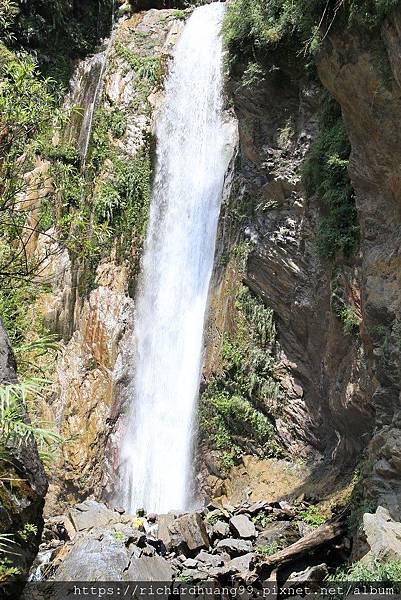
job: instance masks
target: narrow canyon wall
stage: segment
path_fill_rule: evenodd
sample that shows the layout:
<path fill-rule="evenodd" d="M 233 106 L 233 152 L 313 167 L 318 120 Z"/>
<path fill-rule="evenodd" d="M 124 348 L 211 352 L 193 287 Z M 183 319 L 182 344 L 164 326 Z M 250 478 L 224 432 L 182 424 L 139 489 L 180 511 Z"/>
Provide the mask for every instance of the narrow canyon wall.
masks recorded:
<path fill-rule="evenodd" d="M 362 336 L 364 347 L 370 358 L 373 393 L 372 401 L 375 414 L 375 434 L 369 446 L 370 459 L 373 464 L 372 478 L 366 483 L 366 493 L 388 507 L 396 518 L 401 518 L 399 507 L 401 490 L 400 477 L 400 402 L 401 316 L 400 244 L 401 240 L 401 189 L 400 170 L 401 134 L 399 125 L 401 117 L 400 80 L 401 12 L 398 8 L 377 32 L 374 40 L 368 41 L 362 32 L 353 30 L 341 36 L 333 33 L 325 43 L 318 60 L 319 78 L 341 105 L 352 146 L 349 172 L 356 194 L 358 217 L 361 227 L 361 259 L 360 272 L 363 327 Z"/>
<path fill-rule="evenodd" d="M 220 337 L 214 335 L 209 343 L 206 377 L 219 370 L 218 351 L 225 333 L 235 328 L 235 299 L 231 295 L 236 283 L 241 280 L 274 312 L 278 333 L 275 354 L 276 368 L 284 397 L 280 413 L 275 418 L 276 437 L 291 457 L 311 458 L 317 467 L 321 460 L 339 466 L 352 466 L 369 439 L 373 421 L 371 398 L 374 387 L 370 376 L 366 350 L 359 336 L 347 334 L 333 307 L 334 288 L 361 316 L 361 277 L 359 256 L 350 261 L 341 260 L 335 265 L 318 257 L 316 246 L 316 232 L 320 214 L 319 198 L 308 199 L 301 180 L 300 169 L 318 132 L 318 111 L 322 91 L 318 85 L 307 80 L 284 52 L 272 52 L 262 78 L 255 82 L 244 83 L 243 66 L 239 65 L 228 85 L 228 92 L 233 99 L 235 112 L 239 122 L 240 144 L 229 208 L 223 211 L 216 268 L 215 284 L 212 291 L 210 329 L 220 331 Z M 227 252 L 230 256 L 245 240 L 249 254 L 244 271 L 233 270 L 232 261 L 222 267 L 219 258 Z"/>

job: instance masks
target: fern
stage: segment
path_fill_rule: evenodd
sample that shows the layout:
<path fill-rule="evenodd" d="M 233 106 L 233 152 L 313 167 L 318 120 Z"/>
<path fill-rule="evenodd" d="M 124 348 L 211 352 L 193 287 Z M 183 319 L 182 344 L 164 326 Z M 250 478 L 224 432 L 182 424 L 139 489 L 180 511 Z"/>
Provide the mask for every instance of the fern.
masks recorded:
<path fill-rule="evenodd" d="M 19 447 L 24 444 L 33 439 L 37 445 L 39 453 L 43 458 L 45 462 L 49 462 L 53 454 L 54 450 L 61 442 L 61 437 L 57 433 L 46 428 L 46 423 L 32 424 L 27 417 L 27 404 L 30 399 L 37 399 L 43 397 L 43 387 L 49 383 L 46 379 L 33 379 L 28 381 L 15 384 L 0 385 L 0 436 L 2 440 L 0 447 L 0 456 L 4 456 L 8 454 L 6 446 L 11 443 Z"/>

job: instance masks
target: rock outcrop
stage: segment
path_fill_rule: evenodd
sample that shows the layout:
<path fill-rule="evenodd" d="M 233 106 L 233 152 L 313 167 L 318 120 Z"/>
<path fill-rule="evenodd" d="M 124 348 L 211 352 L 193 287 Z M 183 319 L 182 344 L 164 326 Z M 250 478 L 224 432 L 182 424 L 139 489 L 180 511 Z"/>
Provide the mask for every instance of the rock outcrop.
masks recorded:
<path fill-rule="evenodd" d="M 10 597 L 17 592 L 33 561 L 37 552 L 43 526 L 42 514 L 47 486 L 47 481 L 43 467 L 38 455 L 36 444 L 32 435 L 21 441 L 14 439 L 7 434 L 2 420 L 0 431 L 0 534 L 10 536 L 11 543 L 6 545 L 10 551 L 15 567 L 20 571 L 17 579 L 9 588 Z M 17 384 L 16 361 L 6 332 L 0 320 L 0 385 Z M 2 555 L 7 557 L 7 552 L 2 545 Z M 26 407 L 21 405 L 21 412 L 26 412 Z M 24 531 L 30 531 L 30 535 L 25 535 Z M 25 420 L 29 417 L 25 414 Z"/>
<path fill-rule="evenodd" d="M 358 218 L 361 228 L 361 260 L 360 271 L 363 329 L 362 334 L 364 350 L 371 364 L 372 397 L 364 395 L 359 401 L 360 405 L 372 402 L 375 415 L 375 434 L 370 445 L 371 459 L 374 463 L 372 476 L 366 487 L 366 494 L 388 508 L 395 518 L 401 518 L 399 507 L 401 495 L 398 440 L 400 436 L 400 365 L 401 356 L 400 333 L 401 296 L 400 291 L 400 196 L 401 192 L 399 172 L 401 140 L 398 125 L 401 113 L 400 94 L 400 78 L 401 12 L 397 8 L 378 31 L 372 33 L 380 49 L 380 58 L 373 48 L 373 42 L 368 48 L 363 33 L 355 29 L 346 33 L 330 35 L 319 56 L 318 69 L 320 79 L 341 105 L 352 148 L 349 171 L 356 196 Z"/>

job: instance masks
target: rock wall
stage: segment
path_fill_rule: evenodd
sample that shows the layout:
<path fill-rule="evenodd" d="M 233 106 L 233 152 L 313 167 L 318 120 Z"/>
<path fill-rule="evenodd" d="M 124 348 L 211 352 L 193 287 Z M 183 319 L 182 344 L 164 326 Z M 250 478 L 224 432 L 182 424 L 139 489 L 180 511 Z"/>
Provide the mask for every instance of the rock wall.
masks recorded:
<path fill-rule="evenodd" d="M 330 35 L 321 52 L 318 62 L 319 77 L 341 105 L 352 146 L 352 151 L 349 171 L 356 194 L 357 211 L 362 233 L 360 274 L 364 348 L 370 359 L 375 419 L 375 434 L 370 445 L 370 458 L 373 463 L 372 477 L 367 484 L 367 496 L 376 498 L 393 513 L 393 517 L 400 519 L 400 414 L 399 410 L 400 390 L 401 329 L 400 260 L 401 220 L 400 201 L 401 193 L 399 168 L 401 141 L 399 123 L 401 114 L 400 91 L 401 66 L 399 49 L 401 44 L 401 12 L 398 8 L 369 43 L 359 31 L 353 31 L 340 35 Z"/>
<path fill-rule="evenodd" d="M 292 62 L 290 53 L 273 51 L 264 69 L 264 77 L 248 84 L 243 77 L 244 65 L 238 65 L 228 86 L 239 125 L 239 154 L 235 168 L 233 189 L 228 208 L 222 214 L 214 287 L 212 291 L 210 329 L 221 333 L 209 339 L 206 377 L 219 369 L 215 339 L 223 340 L 224 332 L 235 327 L 235 302 L 232 297 L 233 284 L 239 278 L 274 311 L 278 332 L 276 360 L 280 383 L 285 395 L 281 414 L 274 420 L 278 439 L 290 456 L 310 458 L 318 469 L 320 462 L 352 467 L 369 439 L 373 424 L 372 394 L 374 387 L 370 378 L 367 350 L 360 337 L 347 334 L 333 307 L 334 288 L 361 314 L 361 277 L 360 256 L 351 261 L 340 260 L 334 265 L 318 256 L 315 245 L 316 231 L 320 213 L 319 198 L 307 199 L 300 175 L 300 168 L 318 131 L 318 112 L 322 88 L 308 80 Z M 245 272 L 233 272 L 232 263 L 222 267 L 218 257 L 231 254 L 240 240 L 245 240 L 250 250 Z"/>
<path fill-rule="evenodd" d="M 17 445 L 13 440 L 1 438 L 0 472 L 0 534 L 11 535 L 13 542 L 11 547 L 13 562 L 19 570 L 19 576 L 10 589 L 10 593 L 16 593 L 22 579 L 27 573 L 37 552 L 43 525 L 42 513 L 47 486 L 47 482 L 42 463 L 39 458 L 35 442 L 31 437 Z M 0 320 L 0 384 L 17 384 L 16 363 L 6 331 Z M 18 535 L 27 523 L 36 527 L 36 534 L 25 540 Z M 6 433 L 2 428 L 1 435 Z"/>

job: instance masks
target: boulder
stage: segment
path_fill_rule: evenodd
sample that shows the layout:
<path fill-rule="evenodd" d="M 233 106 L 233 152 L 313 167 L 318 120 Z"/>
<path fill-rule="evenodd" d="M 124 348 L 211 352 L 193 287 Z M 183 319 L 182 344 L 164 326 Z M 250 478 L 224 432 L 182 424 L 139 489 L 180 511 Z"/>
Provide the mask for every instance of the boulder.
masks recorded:
<path fill-rule="evenodd" d="M 120 519 L 119 514 L 108 509 L 105 505 L 94 500 L 86 500 L 70 510 L 68 515 L 76 531 L 88 530 L 94 528 L 101 528 L 106 526 L 111 523 L 117 523 Z"/>
<path fill-rule="evenodd" d="M 328 569 L 326 563 L 320 563 L 322 564 L 312 566 L 305 569 L 301 571 L 294 571 L 289 574 L 286 578 L 285 582 L 282 587 L 284 588 L 294 586 L 294 584 L 304 584 L 305 582 L 317 584 L 321 584 L 328 575 Z"/>
<path fill-rule="evenodd" d="M 174 549 L 184 553 L 185 554 L 193 555 L 203 549 L 207 549 L 209 546 L 209 540 L 205 525 L 199 513 L 192 513 L 190 514 L 186 514 L 174 520 L 168 527 L 171 535 L 171 540 L 168 549 Z"/>
<path fill-rule="evenodd" d="M 172 546 L 172 535 L 170 531 L 170 527 L 177 518 L 174 513 L 169 513 L 165 514 L 158 515 L 158 523 L 159 527 L 158 534 L 159 538 L 164 544 L 167 549 L 170 550 Z"/>
<path fill-rule="evenodd" d="M 245 574 L 250 571 L 251 564 L 255 557 L 255 553 L 247 553 L 247 554 L 234 558 L 229 562 L 227 566 L 232 570 L 238 573 Z"/>
<path fill-rule="evenodd" d="M 379 505 L 375 514 L 365 513 L 363 517 L 363 528 L 370 551 L 368 553 L 367 557 L 377 559 L 382 561 L 387 560 L 401 560 L 401 523 L 397 522 L 392 519 L 388 510 Z"/>
<path fill-rule="evenodd" d="M 128 581 L 162 581 L 167 582 L 172 580 L 173 574 L 173 570 L 168 561 L 159 555 L 157 555 L 150 557 L 143 557 L 131 560 L 129 567 L 124 574 L 124 578 Z"/>
<path fill-rule="evenodd" d="M 239 539 L 225 539 L 220 541 L 215 545 L 218 550 L 226 551 L 231 556 L 239 556 L 251 552 L 252 548 L 252 542 Z"/>
<path fill-rule="evenodd" d="M 129 558 L 127 550 L 122 542 L 116 539 L 110 534 L 79 538 L 71 548 L 70 552 L 62 562 L 56 573 L 55 581 L 119 581 L 123 580 L 123 574 L 129 563 Z"/>
<path fill-rule="evenodd" d="M 255 538 L 257 534 L 255 525 L 254 524 L 249 517 L 244 514 L 234 515 L 230 520 L 230 526 L 234 534 L 238 537 L 245 539 L 250 539 Z"/>
<path fill-rule="evenodd" d="M 190 558 L 188 558 L 183 562 L 183 566 L 186 568 L 196 568 L 198 565 L 198 561 L 194 559 Z"/>
<path fill-rule="evenodd" d="M 230 532 L 229 524 L 223 521 L 220 520 L 212 526 L 212 534 L 214 538 L 222 539 L 228 537 Z"/>
<path fill-rule="evenodd" d="M 245 513 L 249 514 L 253 516 L 263 511 L 264 512 L 272 512 L 272 508 L 268 502 L 264 501 L 260 501 L 252 504 L 248 507 L 244 507 L 238 510 L 238 514 Z"/>
<path fill-rule="evenodd" d="M 184 569 L 181 574 L 181 578 L 188 582 L 197 583 L 195 582 L 206 581 L 208 578 L 208 573 L 197 570 L 188 569 Z"/>
<path fill-rule="evenodd" d="M 203 550 L 198 554 L 196 555 L 195 559 L 200 562 L 212 567 L 217 567 L 222 566 L 224 562 L 222 557 L 219 555 L 214 555 Z"/>

